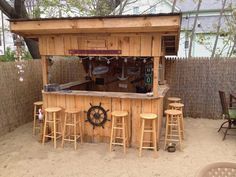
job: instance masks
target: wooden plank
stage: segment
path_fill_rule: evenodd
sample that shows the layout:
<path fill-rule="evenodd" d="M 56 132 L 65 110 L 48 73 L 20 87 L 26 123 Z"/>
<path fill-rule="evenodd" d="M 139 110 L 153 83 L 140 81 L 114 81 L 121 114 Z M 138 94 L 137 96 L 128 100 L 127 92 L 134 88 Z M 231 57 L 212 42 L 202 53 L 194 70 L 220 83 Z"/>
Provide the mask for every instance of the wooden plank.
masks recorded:
<path fill-rule="evenodd" d="M 158 96 L 158 91 L 159 83 L 158 85 L 159 73 L 159 65 L 160 57 L 154 57 L 153 62 L 153 92 L 154 96 Z"/>
<path fill-rule="evenodd" d="M 130 44 L 129 48 L 130 48 L 129 56 L 140 56 L 141 52 L 141 37 L 137 35 L 138 36 L 134 36 L 130 37 L 130 41 L 129 46 Z"/>
<path fill-rule="evenodd" d="M 56 36 L 54 37 L 55 47 L 55 54 L 53 55 L 65 55 L 64 48 L 64 43 L 65 45 L 64 40 L 64 39 L 62 35 L 58 36 Z"/>
<path fill-rule="evenodd" d="M 89 122 L 85 122 L 84 129 L 85 138 L 87 141 L 88 142 L 94 142 L 94 132 L 93 127 Z M 92 103 L 92 97 L 88 96 L 85 96 L 84 99 L 84 110 L 87 111 L 88 111 L 91 106 L 90 107 L 90 103 Z M 84 116 L 87 117 L 87 115 Z"/>
<path fill-rule="evenodd" d="M 71 34 L 70 39 L 71 45 L 70 43 L 71 49 L 78 49 L 78 41 L 79 43 L 78 38 L 76 35 L 72 35 Z"/>
<path fill-rule="evenodd" d="M 131 144 L 132 138 L 131 140 L 132 134 L 132 125 L 131 127 L 132 123 L 132 111 L 131 106 L 132 102 L 131 99 L 121 99 L 121 110 L 129 112 L 128 113 L 127 121 L 128 131 L 128 139 Z"/>
<path fill-rule="evenodd" d="M 155 34 L 154 36 L 153 34 L 152 49 L 152 56 L 161 56 L 161 35 L 159 34 Z"/>
<path fill-rule="evenodd" d="M 54 55 L 55 53 L 55 37 L 53 36 L 48 36 L 47 39 L 47 44 L 48 50 L 47 51 L 47 55 Z"/>
<path fill-rule="evenodd" d="M 141 56 L 151 56 L 152 50 L 152 36 L 150 35 L 141 35 Z"/>
<path fill-rule="evenodd" d="M 142 113 L 152 113 L 152 100 L 141 100 L 142 102 L 141 107 L 142 105 L 141 111 L 142 109 Z M 145 133 L 144 136 L 144 141 L 152 141 L 152 137 L 151 133 Z M 152 126 L 152 120 L 145 120 L 145 127 L 151 128 Z M 151 145 L 153 144 L 148 144 Z"/>
<path fill-rule="evenodd" d="M 132 137 L 132 142 L 131 140 L 132 146 L 137 147 L 139 147 L 140 137 L 140 131 L 141 127 L 140 116 L 142 105 L 141 101 L 140 99 L 136 100 L 137 99 L 132 99 L 131 113 L 132 115 L 132 133 L 131 131 Z"/>
<path fill-rule="evenodd" d="M 66 110 L 68 107 L 69 109 L 72 108 L 76 108 L 75 96 L 73 95 L 66 95 L 66 99 L 65 106 Z"/>
<path fill-rule="evenodd" d="M 43 85 L 49 84 L 48 83 L 48 62 L 46 58 L 46 56 L 42 55 L 41 58 L 42 72 L 43 81 Z"/>
<path fill-rule="evenodd" d="M 122 36 L 124 37 L 119 37 L 118 40 L 118 49 L 122 50 L 122 56 L 130 56 L 130 47 L 129 42 L 130 44 L 130 38 L 127 36 Z"/>
<path fill-rule="evenodd" d="M 110 36 L 108 39 L 107 46 L 108 50 L 118 50 L 118 37 L 116 36 Z"/>
<path fill-rule="evenodd" d="M 70 55 L 69 53 L 69 49 L 70 51 L 72 49 L 71 44 L 71 36 L 69 35 L 65 35 L 63 36 L 64 40 L 64 51 L 65 55 Z"/>
<path fill-rule="evenodd" d="M 38 20 L 10 22 L 10 27 L 12 32 L 19 33 L 22 35 L 28 35 L 46 33 L 55 34 L 62 33 L 60 34 L 73 33 L 82 33 L 115 32 L 147 32 L 160 30 L 165 31 L 169 30 L 173 31 L 177 31 L 180 27 L 180 22 L 181 16 L 179 15 L 167 16 L 153 16 L 122 18 L 106 18 L 76 19 L 69 19 L 42 20 Z"/>
<path fill-rule="evenodd" d="M 104 142 L 109 143 L 110 139 L 111 129 L 111 122 L 112 121 L 107 121 L 104 126 L 104 128 L 102 132 L 101 130 L 102 142 Z M 111 120 L 111 108 L 112 110 L 111 98 L 102 98 L 102 107 L 106 110 L 110 110 L 107 113 L 107 118 L 110 120 Z"/>

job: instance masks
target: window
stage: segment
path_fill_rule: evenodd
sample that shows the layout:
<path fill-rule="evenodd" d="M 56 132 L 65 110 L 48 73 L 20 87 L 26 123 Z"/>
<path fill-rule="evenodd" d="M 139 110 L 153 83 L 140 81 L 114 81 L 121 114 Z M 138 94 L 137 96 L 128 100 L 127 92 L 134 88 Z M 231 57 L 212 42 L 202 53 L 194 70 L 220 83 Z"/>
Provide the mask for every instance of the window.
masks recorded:
<path fill-rule="evenodd" d="M 139 7 L 133 7 L 133 14 L 139 14 Z"/>
<path fill-rule="evenodd" d="M 152 6 L 150 6 L 150 12 L 151 14 L 156 13 L 156 5 Z"/>

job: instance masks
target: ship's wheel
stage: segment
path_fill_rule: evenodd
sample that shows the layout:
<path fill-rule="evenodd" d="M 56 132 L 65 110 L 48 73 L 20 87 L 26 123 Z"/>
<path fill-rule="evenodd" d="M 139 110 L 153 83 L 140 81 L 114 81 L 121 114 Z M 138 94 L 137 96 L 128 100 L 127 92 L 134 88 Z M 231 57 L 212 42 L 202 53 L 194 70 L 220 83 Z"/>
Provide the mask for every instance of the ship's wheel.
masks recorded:
<path fill-rule="evenodd" d="M 107 112 L 110 110 L 106 110 L 101 106 L 101 102 L 98 106 L 95 106 L 90 103 L 90 107 L 91 106 L 87 112 L 87 118 L 86 123 L 87 121 L 93 125 L 93 128 L 101 126 L 103 129 L 104 127 L 104 123 L 105 125 L 106 121 L 110 121 L 107 117 Z"/>

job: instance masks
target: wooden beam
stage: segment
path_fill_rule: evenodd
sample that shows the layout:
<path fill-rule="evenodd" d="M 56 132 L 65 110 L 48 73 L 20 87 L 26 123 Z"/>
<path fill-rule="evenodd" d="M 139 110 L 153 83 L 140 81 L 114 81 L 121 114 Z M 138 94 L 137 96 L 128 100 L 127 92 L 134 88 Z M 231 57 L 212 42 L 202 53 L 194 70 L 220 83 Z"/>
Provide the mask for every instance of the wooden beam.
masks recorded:
<path fill-rule="evenodd" d="M 43 85 L 49 84 L 48 83 L 48 62 L 46 56 L 41 56 L 42 69 L 43 81 Z"/>
<path fill-rule="evenodd" d="M 154 96 L 158 96 L 158 85 L 159 71 L 159 65 L 160 57 L 154 57 L 153 62 L 153 94 Z"/>
<path fill-rule="evenodd" d="M 14 21 L 10 22 L 10 27 L 11 31 L 21 35 L 44 34 L 50 34 L 55 33 L 53 34 L 84 33 L 93 33 L 116 32 L 145 32 L 168 31 L 178 31 L 180 27 L 180 15 L 175 15 L 171 16 L 157 16 L 143 17 L 115 18 L 105 18 L 83 19 L 57 19 L 41 20 L 19 21 Z"/>

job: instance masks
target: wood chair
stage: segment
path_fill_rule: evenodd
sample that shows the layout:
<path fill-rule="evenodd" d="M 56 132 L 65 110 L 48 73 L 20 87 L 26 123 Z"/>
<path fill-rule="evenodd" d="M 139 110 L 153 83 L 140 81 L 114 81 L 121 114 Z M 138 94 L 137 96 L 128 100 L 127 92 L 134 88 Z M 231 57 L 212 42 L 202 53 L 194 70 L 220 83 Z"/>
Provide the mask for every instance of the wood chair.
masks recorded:
<path fill-rule="evenodd" d="M 77 147 L 77 140 L 80 139 L 80 142 L 83 143 L 82 132 L 82 121 L 80 120 L 81 118 L 79 114 L 81 113 L 79 109 L 74 108 L 70 108 L 65 110 L 64 125 L 62 136 L 62 147 L 64 147 L 64 141 L 67 141 L 74 142 L 74 148 L 76 151 Z M 79 128 L 79 131 L 77 131 L 77 128 Z M 72 132 L 71 130 L 72 127 Z"/>
<path fill-rule="evenodd" d="M 155 157 L 157 156 L 157 120 L 158 116 L 156 114 L 150 113 L 142 113 L 141 115 L 140 113 L 141 123 L 141 129 L 140 142 L 139 153 L 139 157 L 143 156 L 142 155 L 142 149 L 153 149 Z M 144 133 L 151 133 L 152 137 L 152 141 L 150 141 L 144 140 Z M 151 123 L 151 127 L 145 128 L 145 124 L 148 120 L 152 121 Z M 151 146 L 152 145 L 147 146 L 143 146 L 144 143 L 149 143 L 153 145 Z"/>
<path fill-rule="evenodd" d="M 46 138 L 50 138 L 53 139 L 54 144 L 54 148 L 58 147 L 57 146 L 57 139 L 60 138 L 62 133 L 59 131 L 59 127 L 62 131 L 61 114 L 62 108 L 58 107 L 49 107 L 51 108 L 46 108 L 45 111 L 44 129 L 43 132 L 43 139 L 42 143 L 44 146 L 45 140 Z M 51 131 L 47 133 L 47 128 L 51 128 L 52 129 Z M 60 125 L 60 127 L 58 126 Z"/>
<path fill-rule="evenodd" d="M 178 110 L 173 110 L 173 109 L 171 110 L 167 110 L 165 111 L 166 117 L 166 129 L 165 136 L 164 147 L 165 151 L 167 148 L 167 144 L 171 142 L 177 142 L 179 144 L 179 148 L 181 152 L 182 150 L 182 142 L 181 127 L 180 123 L 182 115 L 182 112 Z"/>
<path fill-rule="evenodd" d="M 126 146 L 130 145 L 129 144 L 128 137 L 128 112 L 126 111 L 114 111 L 111 113 L 112 117 L 112 126 L 111 130 L 110 145 L 110 153 L 112 150 L 112 145 L 119 145 L 123 146 L 124 153 L 126 153 Z M 117 140 L 122 140 L 122 142 L 117 142 Z M 121 137 L 120 135 L 121 132 Z"/>
<path fill-rule="evenodd" d="M 182 112 L 182 117 L 181 115 L 180 123 L 181 131 L 182 139 L 184 139 L 184 121 L 183 117 L 184 119 L 183 114 L 183 110 L 184 104 L 180 103 L 170 103 L 169 105 L 170 109 L 179 110 Z"/>
<path fill-rule="evenodd" d="M 231 129 L 236 129 L 236 127 L 234 127 L 232 126 L 236 125 L 236 106 L 235 108 L 233 107 L 229 107 L 229 105 L 226 100 L 225 92 L 221 91 L 219 91 L 219 93 L 222 109 L 222 115 L 226 120 L 227 121 L 223 122 L 218 131 L 219 133 L 222 128 L 223 128 L 226 130 L 222 132 L 224 133 L 223 140 L 225 140 L 226 136 L 227 134 L 228 136 L 228 130 Z M 229 125 L 224 127 L 225 124 L 227 124 Z"/>
<path fill-rule="evenodd" d="M 42 109 L 43 105 L 43 101 L 36 101 L 38 102 L 34 102 L 34 115 L 33 128 L 33 132 L 34 136 L 36 133 L 36 129 L 41 130 L 41 127 L 43 126 L 39 125 L 43 123 L 41 122 L 40 121 L 38 115 L 39 117 L 39 109 Z"/>

